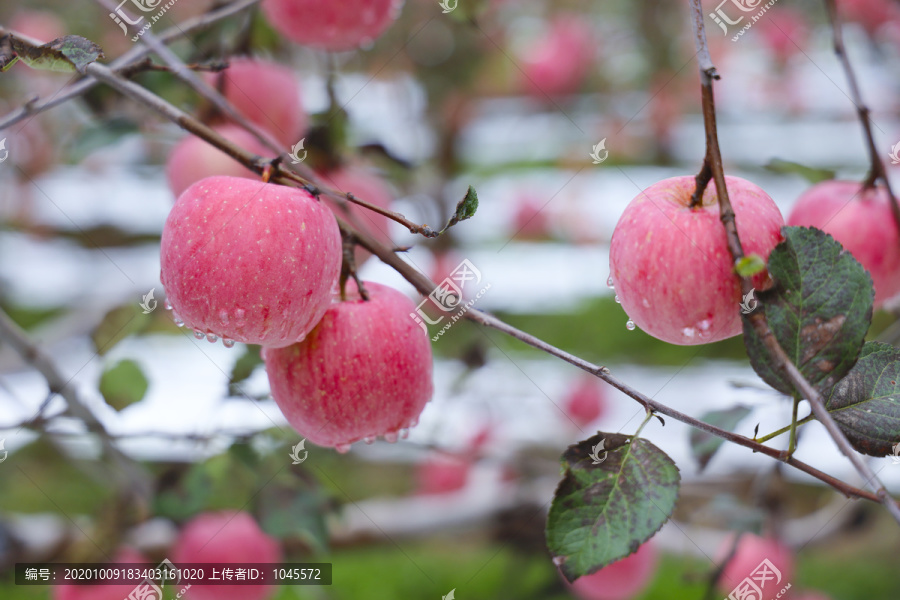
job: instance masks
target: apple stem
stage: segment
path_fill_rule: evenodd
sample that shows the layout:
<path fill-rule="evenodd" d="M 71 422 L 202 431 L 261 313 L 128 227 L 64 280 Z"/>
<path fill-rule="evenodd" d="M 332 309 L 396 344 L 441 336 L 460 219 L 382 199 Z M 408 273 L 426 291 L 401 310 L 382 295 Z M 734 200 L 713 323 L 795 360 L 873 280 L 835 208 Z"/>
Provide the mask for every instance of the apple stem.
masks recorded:
<path fill-rule="evenodd" d="M 365 301 L 369 301 L 369 295 L 358 275 L 354 251 L 357 244 L 355 235 L 351 232 L 341 229 L 342 241 L 342 247 L 343 257 L 339 282 L 340 295 L 341 301 L 346 301 L 346 290 L 345 288 L 348 278 L 352 277 L 356 283 L 361 298 Z"/>
<path fill-rule="evenodd" d="M 824 426 L 840 450 L 850 461 L 894 519 L 900 524 L 900 505 L 887 492 L 883 484 L 871 468 L 852 447 L 825 407 L 824 399 L 817 389 L 808 382 L 781 346 L 768 324 L 765 312 L 765 306 L 761 304 L 760 309 L 741 317 L 753 327 L 781 372 L 789 379 L 799 395 L 809 401 L 814 415 Z M 712 81 L 719 78 L 709 56 L 701 0 L 690 0 L 701 80 L 702 102 L 707 144 L 707 155 L 716 185 L 721 218 L 726 234 L 728 247 L 735 265 L 745 255 L 738 235 L 734 213 L 725 184 L 724 173 L 716 129 L 715 108 Z M 740 277 L 743 294 L 753 289 L 751 277 Z M 790 464 L 794 459 L 790 454 L 780 453 L 784 461 Z M 834 0 L 826 0 L 834 14 Z"/>
<path fill-rule="evenodd" d="M 881 180 L 885 187 L 890 199 L 890 206 L 895 223 L 900 230 L 900 205 L 891 187 L 885 165 L 879 154 L 872 129 L 871 112 L 862 97 L 856 74 L 849 59 L 843 38 L 842 25 L 835 0 L 824 0 L 832 30 L 834 51 L 840 62 L 847 78 L 851 99 L 856 108 L 862 127 L 870 159 L 870 169 L 866 178 L 863 182 L 863 190 L 875 189 L 877 181 Z"/>
<path fill-rule="evenodd" d="M 707 155 L 703 162 L 703 165 L 700 172 L 695 177 L 696 186 L 695 191 L 691 198 L 689 208 L 694 209 L 700 207 L 702 204 L 702 198 L 709 182 L 712 178 L 712 170 L 710 165 L 709 156 Z"/>

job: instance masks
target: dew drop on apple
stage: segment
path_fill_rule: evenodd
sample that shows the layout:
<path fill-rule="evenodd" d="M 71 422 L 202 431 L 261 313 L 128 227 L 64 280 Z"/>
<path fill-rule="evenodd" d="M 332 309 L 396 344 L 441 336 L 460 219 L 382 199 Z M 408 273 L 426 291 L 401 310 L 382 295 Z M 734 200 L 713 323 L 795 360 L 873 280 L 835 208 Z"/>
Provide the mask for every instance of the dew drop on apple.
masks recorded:
<path fill-rule="evenodd" d="M 616 293 L 615 298 L 615 302 L 619 304 L 621 303 L 621 301 L 618 295 Z"/>
<path fill-rule="evenodd" d="M 230 319 L 229 314 L 227 310 L 221 309 L 218 314 L 219 318 L 219 319 L 222 324 L 228 324 Z"/>
<path fill-rule="evenodd" d="M 634 324 L 633 320 L 629 319 L 626 323 L 626 327 L 629 331 L 633 331 L 636 327 L 635 322 Z"/>
<path fill-rule="evenodd" d="M 364 443 L 368 445 L 372 445 L 375 441 L 375 437 L 373 436 L 368 436 L 363 439 Z"/>
<path fill-rule="evenodd" d="M 692 338 L 696 335 L 697 331 L 695 328 L 691 327 L 687 327 L 682 329 L 682 335 L 687 338 Z"/>
<path fill-rule="evenodd" d="M 246 314 L 244 309 L 239 308 L 235 310 L 235 318 L 238 325 L 244 325 L 246 318 Z"/>
<path fill-rule="evenodd" d="M 172 304 L 167 300 L 165 302 L 165 306 L 166 310 L 172 310 L 173 308 Z"/>
<path fill-rule="evenodd" d="M 401 428 L 400 431 L 400 438 L 403 439 L 407 439 L 409 436 L 409 429 L 407 428 Z"/>
<path fill-rule="evenodd" d="M 180 328 L 180 327 L 184 327 L 185 323 L 184 322 L 177 314 L 173 312 L 173 320 L 176 326 Z"/>
<path fill-rule="evenodd" d="M 335 446 L 335 450 L 340 454 L 344 454 L 348 453 L 352 445 L 348 444 L 339 444 Z"/>
<path fill-rule="evenodd" d="M 227 338 L 223 338 L 222 341 L 223 341 L 223 345 L 227 348 L 233 348 L 235 344 L 235 341 L 231 339 Z"/>
<path fill-rule="evenodd" d="M 608 288 L 613 289 L 615 288 L 613 280 L 611 276 L 609 276 L 607 282 L 607 284 Z"/>
<path fill-rule="evenodd" d="M 384 438 L 388 443 L 392 443 L 392 444 L 397 442 L 399 438 L 399 434 L 395 431 L 396 432 L 389 432 L 384 434 Z"/>
<path fill-rule="evenodd" d="M 206 335 L 206 339 L 211 343 L 216 343 L 214 342 L 218 341 L 218 336 L 215 334 L 211 333 L 207 333 Z"/>
<path fill-rule="evenodd" d="M 198 330 L 194 330 L 193 334 L 196 339 L 201 340 L 205 338 L 205 334 L 202 331 Z"/>

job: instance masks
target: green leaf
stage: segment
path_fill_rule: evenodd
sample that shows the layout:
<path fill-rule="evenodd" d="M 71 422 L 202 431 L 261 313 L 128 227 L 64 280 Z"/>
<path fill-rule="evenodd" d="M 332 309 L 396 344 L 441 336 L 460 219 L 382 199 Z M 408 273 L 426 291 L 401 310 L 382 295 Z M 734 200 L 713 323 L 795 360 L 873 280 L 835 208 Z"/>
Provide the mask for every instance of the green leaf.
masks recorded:
<path fill-rule="evenodd" d="M 131 360 L 123 360 L 103 372 L 100 379 L 99 389 L 106 402 L 118 412 L 126 407 L 143 399 L 148 388 L 148 381 L 137 363 Z"/>
<path fill-rule="evenodd" d="M 798 163 L 775 158 L 769 161 L 764 167 L 773 172 L 783 174 L 797 174 L 813 184 L 819 183 L 826 180 L 834 179 L 836 175 L 835 170 L 822 169 L 809 167 Z"/>
<path fill-rule="evenodd" d="M 750 254 L 740 259 L 736 265 L 735 268 L 736 273 L 742 277 L 750 277 L 762 272 L 766 267 L 765 261 L 759 256 L 755 254 Z"/>
<path fill-rule="evenodd" d="M 693 429 L 690 433 L 690 441 L 692 452 L 700 467 L 700 472 L 705 468 L 724 441 L 723 439 L 700 429 Z M 730 431 L 744 418 L 752 411 L 747 407 L 739 405 L 728 409 L 709 412 L 701 416 L 701 420 L 711 425 Z"/>
<path fill-rule="evenodd" d="M 775 282 L 773 289 L 758 293 L 759 310 L 763 311 L 778 342 L 808 381 L 819 390 L 829 389 L 850 371 L 857 359 L 872 318 L 874 293 L 871 277 L 850 253 L 846 252 L 834 238 L 818 229 L 799 227 L 786 227 L 782 230 L 785 238 L 769 255 L 768 269 Z M 765 382 L 785 394 L 794 396 L 794 388 L 772 359 L 746 314 L 744 318 L 744 340 L 753 368 Z"/>
<path fill-rule="evenodd" d="M 556 491 L 549 513 L 546 533 L 548 547 L 561 571 L 569 581 L 594 572 L 636 551 L 639 546 L 653 536 L 669 518 L 674 509 L 679 487 L 680 477 L 678 469 L 668 456 L 648 441 L 619 434 L 603 432 L 568 448 L 562 457 L 565 474 Z M 598 465 L 592 455 L 603 459 Z"/>
<path fill-rule="evenodd" d="M 856 450 L 871 456 L 885 456 L 893 453 L 892 445 L 900 443 L 900 352 L 893 345 L 877 342 L 867 342 L 864 347 L 856 364 L 847 376 L 835 385 L 825 399 L 825 404 L 831 415 Z"/>
<path fill-rule="evenodd" d="M 78 72 L 84 74 L 86 66 L 105 56 L 101 47 L 87 39 L 79 36 L 69 35 L 54 40 L 46 44 L 38 46 L 24 39 L 11 35 L 9 37 L 13 49 L 20 59 L 33 69 L 63 72 Z"/>
<path fill-rule="evenodd" d="M 292 483 L 280 482 L 265 487 L 260 494 L 258 505 L 261 529 L 278 539 L 299 538 L 308 543 L 315 552 L 327 552 L 329 545 L 329 534 L 325 518 L 330 510 L 330 502 L 326 493 L 319 487 L 295 479 Z"/>
<path fill-rule="evenodd" d="M 244 394 L 240 389 L 239 384 L 249 378 L 257 367 L 263 364 L 260 352 L 260 347 L 253 345 L 247 345 L 242 355 L 236 362 L 232 369 L 228 384 L 229 396 L 240 396 Z"/>
<path fill-rule="evenodd" d="M 151 319 L 150 315 L 144 315 L 137 303 L 129 303 L 129 304 L 112 309 L 104 317 L 91 334 L 91 338 L 98 354 L 102 356 L 109 352 L 113 347 L 127 337 L 142 331 L 147 327 Z"/>
<path fill-rule="evenodd" d="M 440 233 L 442 233 L 451 227 L 462 221 L 466 220 L 474 216 L 478 208 L 478 198 L 476 190 L 470 185 L 464 198 L 458 204 L 454 215 Z"/>

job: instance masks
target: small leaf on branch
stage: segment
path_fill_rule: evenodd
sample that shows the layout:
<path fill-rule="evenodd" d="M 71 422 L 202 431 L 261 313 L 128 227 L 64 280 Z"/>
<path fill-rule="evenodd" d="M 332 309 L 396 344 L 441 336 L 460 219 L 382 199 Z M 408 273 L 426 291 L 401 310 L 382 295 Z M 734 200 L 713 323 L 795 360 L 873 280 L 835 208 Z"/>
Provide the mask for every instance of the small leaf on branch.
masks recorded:
<path fill-rule="evenodd" d="M 103 372 L 100 380 L 99 389 L 107 404 L 117 411 L 121 411 L 128 406 L 142 400 L 148 388 L 148 381 L 137 363 L 132 360 L 123 360 Z"/>
<path fill-rule="evenodd" d="M 766 266 L 765 262 L 759 255 L 753 254 L 742 257 L 736 264 L 735 269 L 736 273 L 742 277 L 751 277 L 765 270 Z"/>
<path fill-rule="evenodd" d="M 692 453 L 699 464 L 700 472 L 705 468 L 725 440 L 701 429 L 693 429 L 690 433 L 690 441 Z M 702 416 L 701 420 L 711 425 L 730 431 L 752 411 L 747 407 L 739 405 L 729 409 L 708 412 Z"/>
<path fill-rule="evenodd" d="M 815 228 L 786 227 L 782 230 L 785 239 L 769 255 L 768 269 L 776 284 L 772 289 L 758 293 L 760 306 L 778 342 L 806 379 L 820 391 L 829 389 L 850 371 L 858 357 L 872 318 L 874 291 L 871 278 L 855 258 L 829 235 Z M 779 391 L 791 397 L 794 393 L 793 385 L 773 359 L 750 321 L 752 314 L 743 318 L 745 343 L 753 368 L 764 381 Z"/>
<path fill-rule="evenodd" d="M 765 165 L 765 168 L 775 173 L 788 174 L 797 174 L 813 184 L 819 183 L 826 180 L 834 179 L 837 173 L 832 170 L 809 167 L 795 162 L 774 158 Z"/>
<path fill-rule="evenodd" d="M 458 204 L 454 215 L 443 229 L 438 233 L 442 233 L 451 227 L 462 221 L 466 220 L 474 216 L 478 207 L 478 199 L 476 190 L 470 185 L 464 198 Z"/>
<path fill-rule="evenodd" d="M 548 547 L 563 575 L 571 582 L 581 576 L 592 573 L 634 552 L 660 529 L 673 512 L 679 489 L 680 473 L 671 458 L 647 440 L 614 433 L 602 433 L 569 447 L 562 457 L 566 474 L 556 490 L 549 514 L 546 533 Z"/>
<path fill-rule="evenodd" d="M 228 387 L 229 396 L 241 396 L 240 384 L 250 377 L 257 367 L 263 364 L 259 346 L 251 345 L 247 345 L 243 353 L 234 364 L 229 378 Z"/>
<path fill-rule="evenodd" d="M 67 35 L 42 45 L 35 45 L 24 39 L 11 35 L 9 37 L 12 48 L 18 57 L 30 67 L 34 69 L 61 72 L 78 72 L 84 74 L 86 66 L 105 56 L 100 46 L 81 36 Z"/>
<path fill-rule="evenodd" d="M 893 453 L 892 445 L 900 443 L 900 351 L 892 345 L 878 342 L 867 342 L 864 347 L 856 364 L 847 376 L 835 385 L 825 397 L 826 407 L 853 447 L 859 452 L 872 456 L 885 456 Z"/>

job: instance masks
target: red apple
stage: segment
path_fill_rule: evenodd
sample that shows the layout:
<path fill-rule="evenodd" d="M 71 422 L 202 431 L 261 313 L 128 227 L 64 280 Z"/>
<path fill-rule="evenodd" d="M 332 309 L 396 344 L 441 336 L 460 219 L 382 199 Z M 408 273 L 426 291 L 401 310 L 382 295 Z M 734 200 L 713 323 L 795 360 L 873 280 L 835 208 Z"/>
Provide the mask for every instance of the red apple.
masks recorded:
<path fill-rule="evenodd" d="M 565 16 L 556 18 L 551 24 L 547 33 L 528 49 L 522 60 L 522 85 L 525 91 L 539 99 L 573 93 L 577 90 L 585 78 L 591 66 L 597 41 L 591 29 L 581 17 Z"/>
<path fill-rule="evenodd" d="M 384 209 L 391 210 L 393 199 L 393 195 L 384 182 L 377 176 L 357 167 L 348 166 L 319 174 L 322 183 L 340 192 L 351 193 L 356 197 Z M 335 203 L 332 203 L 332 208 L 338 216 L 361 228 L 381 243 L 389 247 L 394 245 L 390 235 L 391 219 L 368 209 L 352 203 L 348 203 L 349 219 L 346 211 Z M 372 255 L 364 248 L 357 246 L 354 255 L 359 266 Z"/>
<path fill-rule="evenodd" d="M 180 196 L 188 187 L 204 178 L 218 175 L 236 177 L 242 177 L 259 180 L 259 176 L 227 154 L 198 137 L 190 135 L 181 140 L 170 153 L 166 166 L 166 173 L 169 186 L 175 196 Z M 270 154 L 254 136 L 245 130 L 235 125 L 222 125 L 213 128 L 226 139 L 256 154 L 263 156 Z"/>
<path fill-rule="evenodd" d="M 580 428 L 593 422 L 601 416 L 606 410 L 607 399 L 599 381 L 590 375 L 586 377 L 580 377 L 578 381 L 570 391 L 564 401 L 564 409 L 569 418 Z"/>
<path fill-rule="evenodd" d="M 15 13 L 9 23 L 9 29 L 14 32 L 22 34 L 42 43 L 46 43 L 66 35 L 68 26 L 53 12 L 26 9 Z"/>
<path fill-rule="evenodd" d="M 517 197 L 512 225 L 513 234 L 517 240 L 539 240 L 551 238 L 551 229 L 549 215 L 546 209 L 547 201 L 542 201 L 527 194 Z"/>
<path fill-rule="evenodd" d="M 275 568 L 281 563 L 282 555 L 278 542 L 261 530 L 250 514 L 233 510 L 201 514 L 187 523 L 182 530 L 172 550 L 172 562 L 177 566 L 186 563 L 215 563 L 219 564 L 242 563 L 266 563 Z M 214 585 L 192 584 L 184 597 L 190 600 L 262 600 L 271 596 L 277 588 L 262 584 L 240 585 Z"/>
<path fill-rule="evenodd" d="M 128 583 L 126 584 L 110 584 L 82 585 L 62 584 L 51 587 L 54 600 L 124 600 L 134 590 L 137 584 Z M 140 564 L 147 565 L 150 561 L 134 549 L 125 547 L 119 550 L 114 558 L 113 565 L 136 564 L 135 568 Z"/>
<path fill-rule="evenodd" d="M 402 430 L 414 426 L 433 392 L 431 347 L 427 335 L 411 316 L 417 310 L 411 300 L 396 290 L 376 283 L 364 282 L 371 299 L 364 301 L 360 297 L 352 280 L 347 283 L 348 301 L 333 303 L 314 330 L 300 343 L 280 349 L 265 348 L 263 352 L 272 394 L 288 421 L 301 435 L 315 444 L 334 447 L 345 452 L 353 442 L 382 435 L 389 441 L 396 441 Z"/>
<path fill-rule="evenodd" d="M 206 80 L 214 87 L 221 90 L 227 100 L 250 121 L 271 132 L 285 147 L 285 152 L 299 142 L 307 127 L 307 117 L 303 107 L 299 89 L 299 83 L 292 70 L 270 61 L 244 57 L 230 59 L 229 68 L 219 73 L 209 75 Z"/>
<path fill-rule="evenodd" d="M 220 336 L 228 346 L 234 341 L 275 346 L 288 346 L 303 338 L 318 322 L 330 305 L 332 290 L 339 274 L 341 262 L 341 238 L 335 219 L 329 209 L 304 190 L 240 178 L 219 176 L 204 179 L 188 188 L 177 200 L 163 228 L 161 243 L 161 280 L 177 320 L 213 342 Z"/>
<path fill-rule="evenodd" d="M 648 542 L 640 546 L 636 552 L 599 570 L 595 573 L 578 578 L 570 587 L 576 596 L 583 600 L 626 600 L 636 597 L 650 582 L 655 571 L 658 560 L 657 553 L 654 546 Z"/>
<path fill-rule="evenodd" d="M 468 460 L 452 455 L 438 454 L 428 458 L 418 465 L 416 471 L 417 493 L 424 495 L 438 495 L 457 491 L 465 487 L 468 481 L 471 464 Z"/>
<path fill-rule="evenodd" d="M 780 579 L 766 566 L 770 574 L 763 588 L 771 598 L 792 581 L 794 569 L 794 556 L 791 550 L 773 538 L 764 538 L 753 534 L 745 533 L 741 537 L 734 555 L 725 567 L 718 582 L 720 590 L 726 593 L 731 591 L 747 578 L 758 572 L 760 565 L 767 559 L 780 574 Z M 720 549 L 720 560 L 724 560 L 733 544 L 733 536 Z"/>
<path fill-rule="evenodd" d="M 759 21 L 763 41 L 779 63 L 784 63 L 795 55 L 801 52 L 807 41 L 809 33 L 808 19 L 802 12 L 783 6 L 779 11 L 774 11 Z"/>
<path fill-rule="evenodd" d="M 710 182 L 702 198 L 701 206 L 691 210 L 689 204 L 696 185 L 693 177 L 684 176 L 663 180 L 646 189 L 629 204 L 614 230 L 610 247 L 611 280 L 623 308 L 636 325 L 654 337 L 673 344 L 690 345 L 709 343 L 738 335 L 742 329 L 740 314 L 741 290 L 727 245 L 726 234 L 721 222 L 714 182 Z M 746 254 L 756 254 L 765 260 L 781 238 L 782 217 L 776 205 L 764 191 L 748 181 L 735 177 L 726 177 L 729 196 L 736 215 L 737 228 Z M 757 288 L 765 287 L 767 272 L 753 278 Z"/>
<path fill-rule="evenodd" d="M 890 201 L 886 189 L 881 186 L 864 192 L 860 183 L 845 181 L 825 181 L 814 186 L 800 196 L 787 219 L 788 225 L 816 227 L 830 234 L 866 268 L 872 277 L 876 293 L 874 306 L 879 307 L 900 291 L 900 236 L 890 208 Z"/>
<path fill-rule="evenodd" d="M 838 0 L 841 15 L 846 19 L 855 22 L 860 23 L 869 35 L 873 35 L 884 25 L 900 20 L 900 8 L 891 0 Z"/>
<path fill-rule="evenodd" d="M 331 51 L 351 50 L 373 41 L 383 33 L 399 14 L 403 0 L 342 0 L 338 2 L 324 2 L 320 0 L 262 0 L 262 10 L 272 27 L 286 37 L 299 44 Z"/>

